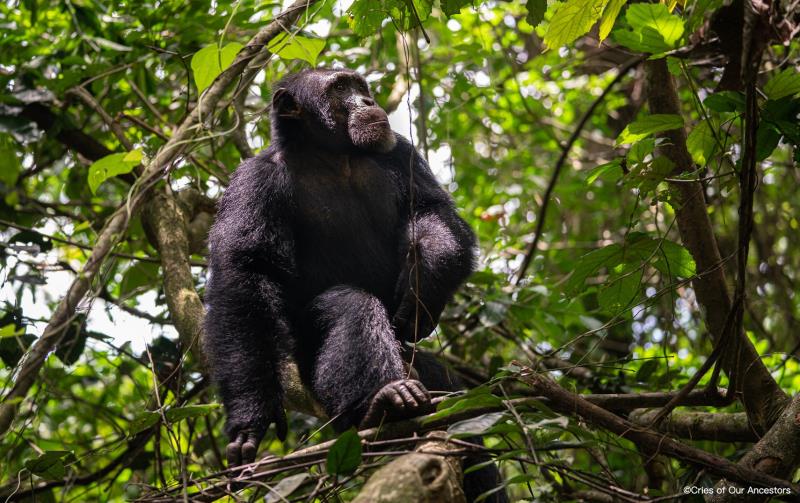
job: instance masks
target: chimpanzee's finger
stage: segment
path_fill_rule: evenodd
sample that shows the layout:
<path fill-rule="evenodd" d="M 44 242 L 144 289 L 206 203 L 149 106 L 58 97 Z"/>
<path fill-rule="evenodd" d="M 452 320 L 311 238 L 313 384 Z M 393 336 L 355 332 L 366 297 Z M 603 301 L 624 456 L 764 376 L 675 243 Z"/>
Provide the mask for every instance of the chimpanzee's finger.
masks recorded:
<path fill-rule="evenodd" d="M 418 407 L 418 403 L 412 394 L 408 389 L 407 383 L 404 383 L 398 386 L 398 391 L 402 397 L 404 402 L 407 407 L 411 409 L 415 409 Z"/>
<path fill-rule="evenodd" d="M 414 396 L 419 404 L 429 403 L 431 399 L 430 395 L 427 389 L 418 381 L 413 380 L 409 381 L 407 386 L 409 390 Z"/>
<path fill-rule="evenodd" d="M 245 433 L 239 433 L 234 440 L 227 445 L 226 450 L 226 455 L 229 467 L 233 467 L 241 465 L 242 457 L 241 458 L 242 450 L 242 445 L 245 440 Z"/>

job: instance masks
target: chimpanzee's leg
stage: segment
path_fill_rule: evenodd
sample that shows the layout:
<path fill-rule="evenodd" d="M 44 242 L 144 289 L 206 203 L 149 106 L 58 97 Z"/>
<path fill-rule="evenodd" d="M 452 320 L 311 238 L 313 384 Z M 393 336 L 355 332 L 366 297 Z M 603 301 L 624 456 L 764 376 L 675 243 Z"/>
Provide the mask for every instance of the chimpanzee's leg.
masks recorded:
<path fill-rule="evenodd" d="M 396 339 L 385 308 L 378 298 L 362 290 L 346 286 L 339 286 L 328 290 L 314 299 L 308 311 L 311 336 L 302 335 L 297 345 L 311 344 L 318 348 L 309 377 L 312 390 L 331 418 L 335 429 L 341 430 L 360 425 L 370 426 L 381 421 L 385 416 L 390 419 L 411 416 L 426 412 L 430 406 L 430 396 L 422 384 L 408 378 L 400 353 L 400 346 Z"/>

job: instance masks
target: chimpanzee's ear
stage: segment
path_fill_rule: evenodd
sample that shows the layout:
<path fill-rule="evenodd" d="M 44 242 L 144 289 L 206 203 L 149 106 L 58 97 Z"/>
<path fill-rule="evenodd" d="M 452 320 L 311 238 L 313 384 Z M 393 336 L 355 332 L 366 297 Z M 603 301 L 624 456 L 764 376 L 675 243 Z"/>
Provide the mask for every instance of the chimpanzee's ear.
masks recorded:
<path fill-rule="evenodd" d="M 272 99 L 272 108 L 281 117 L 295 118 L 300 117 L 301 109 L 289 92 L 284 88 L 277 88 L 273 94 Z"/>

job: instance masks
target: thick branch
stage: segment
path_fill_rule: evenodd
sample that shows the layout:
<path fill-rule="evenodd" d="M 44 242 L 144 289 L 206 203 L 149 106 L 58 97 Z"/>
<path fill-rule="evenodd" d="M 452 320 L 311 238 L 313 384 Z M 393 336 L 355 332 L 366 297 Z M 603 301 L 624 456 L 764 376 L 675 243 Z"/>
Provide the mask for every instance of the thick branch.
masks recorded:
<path fill-rule="evenodd" d="M 187 217 L 173 195 L 165 191 L 154 194 L 148 203 L 143 213 L 144 221 L 154 236 L 161 259 L 164 289 L 171 319 L 178 333 L 183 351 L 189 350 L 198 362 L 205 368 L 205 360 L 201 352 L 202 325 L 205 314 L 204 306 L 196 290 L 189 260 L 189 239 L 187 231 Z"/>
<path fill-rule="evenodd" d="M 666 455 L 690 463 L 718 476 L 749 486 L 781 488 L 789 489 L 795 496 L 800 495 L 800 488 L 791 482 L 762 473 L 751 468 L 736 464 L 707 452 L 681 443 L 663 434 L 639 426 L 587 401 L 579 395 L 569 392 L 547 377 L 528 371 L 519 378 L 530 385 L 535 391 L 550 399 L 549 406 L 555 410 L 568 415 L 576 415 L 593 425 L 606 429 L 636 444 L 637 448 L 652 455 Z"/>
<path fill-rule="evenodd" d="M 752 424 L 758 431 L 765 432 L 786 404 L 788 398 L 778 386 L 761 360 L 753 345 L 742 331 L 737 331 L 727 338 L 725 332 L 726 320 L 733 306 L 729 292 L 715 235 L 707 211 L 702 184 L 698 182 L 670 183 L 678 199 L 675 208 L 678 227 L 682 242 L 692 255 L 696 263 L 698 276 L 692 283 L 699 302 L 705 310 L 706 323 L 716 345 L 723 344 L 722 368 L 736 384 L 734 391 L 742 401 Z M 648 61 L 646 68 L 649 88 L 648 96 L 651 113 L 681 115 L 680 104 L 674 80 L 667 68 L 666 59 Z M 682 128 L 664 133 L 667 140 L 660 148 L 662 154 L 675 164 L 675 175 L 694 171 L 693 163 L 686 146 L 686 131 Z"/>
<path fill-rule="evenodd" d="M 704 440 L 728 442 L 757 442 L 759 437 L 752 429 L 745 413 L 717 413 L 676 411 L 667 416 L 663 422 L 659 424 L 659 430 L 673 435 L 692 440 Z M 658 409 L 651 410 L 639 409 L 630 414 L 629 419 L 639 425 L 649 427 L 658 413 Z"/>
<path fill-rule="evenodd" d="M 375 472 L 369 479 L 353 503 L 403 503 L 415 501 L 420 502 L 465 503 L 465 497 L 462 486 L 463 475 L 459 457 L 463 454 L 463 446 L 447 443 L 447 433 L 442 431 L 430 432 L 428 436 L 438 439 L 419 444 L 415 451 L 397 458 Z"/>

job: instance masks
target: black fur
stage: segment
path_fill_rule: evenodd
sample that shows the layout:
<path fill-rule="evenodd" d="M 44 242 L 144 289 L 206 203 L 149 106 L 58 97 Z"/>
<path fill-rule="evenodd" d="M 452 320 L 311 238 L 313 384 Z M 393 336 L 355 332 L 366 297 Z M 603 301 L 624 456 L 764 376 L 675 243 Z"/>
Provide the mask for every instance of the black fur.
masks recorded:
<path fill-rule="evenodd" d="M 210 238 L 210 275 L 206 291 L 207 307 L 205 349 L 226 409 L 229 463 L 252 462 L 258 444 L 272 422 L 283 439 L 286 427 L 277 367 L 288 352 L 297 360 L 303 380 L 329 414 L 337 431 L 361 424 L 380 390 L 410 414 L 424 410 L 427 390 L 410 382 L 402 345 L 429 336 L 447 300 L 473 269 L 475 236 L 458 214 L 449 195 L 440 188 L 427 165 L 406 139 L 390 131 L 385 112 L 373 102 L 364 78 L 353 72 L 338 70 L 312 70 L 289 76 L 276 85 L 271 116 L 272 144 L 263 153 L 242 163 L 221 200 Z M 434 391 L 458 389 L 437 361 L 417 355 L 414 365 L 423 384 Z M 496 468 L 490 467 L 492 486 L 485 480 L 479 489 L 487 490 L 499 481 Z"/>

